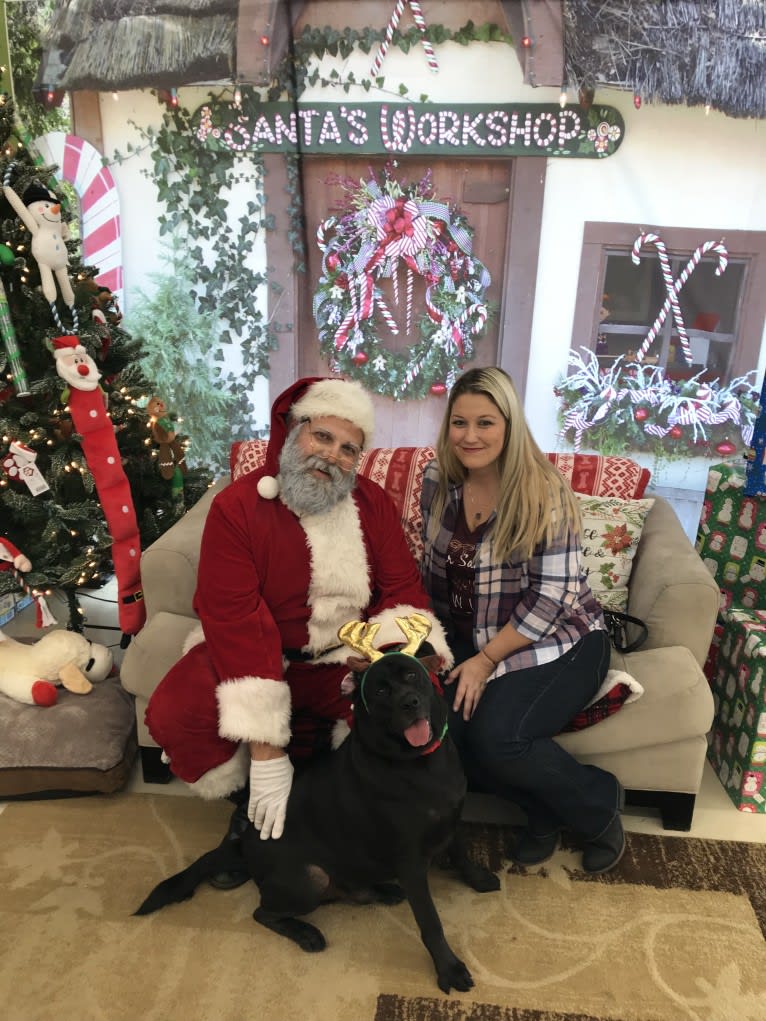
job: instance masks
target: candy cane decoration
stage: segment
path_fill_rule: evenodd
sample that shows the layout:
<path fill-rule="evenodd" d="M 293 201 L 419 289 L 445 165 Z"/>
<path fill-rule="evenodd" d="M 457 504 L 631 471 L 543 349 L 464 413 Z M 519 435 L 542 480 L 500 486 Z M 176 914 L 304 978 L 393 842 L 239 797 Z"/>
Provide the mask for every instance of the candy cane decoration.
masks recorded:
<path fill-rule="evenodd" d="M 687 365 L 692 365 L 692 354 L 678 298 L 679 293 L 704 255 L 714 250 L 719 256 L 715 274 L 719 276 L 726 270 L 728 263 L 728 252 L 722 242 L 707 241 L 696 249 L 677 279 L 673 279 L 665 245 L 657 235 L 649 232 L 642 232 L 634 244 L 631 256 L 633 263 L 638 265 L 640 261 L 640 249 L 644 243 L 654 243 L 658 252 L 663 278 L 667 292 L 666 300 L 636 356 L 636 361 L 641 362 L 665 322 L 668 312 L 672 310 L 674 319 Z"/>
<path fill-rule="evenodd" d="M 102 156 L 90 143 L 80 137 L 62 132 L 51 132 L 37 138 L 31 145 L 46 163 L 60 167 L 60 177 L 72 184 L 79 197 L 82 222 L 82 259 L 85 264 L 95 266 L 100 270 L 95 278 L 96 282 L 109 288 L 121 307 L 123 303 L 123 275 L 119 196 L 111 171 L 103 165 Z"/>
<path fill-rule="evenodd" d="M 375 77 L 379 76 L 381 67 L 389 48 L 394 32 L 397 28 L 405 7 L 408 3 L 421 37 L 421 43 L 427 58 L 429 68 L 433 73 L 438 72 L 438 62 L 432 44 L 426 37 L 426 25 L 420 3 L 415 0 L 397 0 L 396 4 L 389 21 L 384 38 L 381 42 L 380 47 L 371 67 L 371 75 Z"/>
<path fill-rule="evenodd" d="M 51 612 L 42 593 L 30 587 L 24 578 L 22 572 L 31 571 L 32 565 L 28 558 L 7 538 L 0 537 L 0 569 L 9 569 L 12 573 L 14 578 L 25 594 L 36 602 L 36 627 L 42 628 L 58 622 Z"/>
<path fill-rule="evenodd" d="M 13 379 L 14 388 L 18 396 L 28 396 L 30 393 L 28 381 L 21 358 L 4 286 L 0 280 L 0 333 L 6 350 Z"/>

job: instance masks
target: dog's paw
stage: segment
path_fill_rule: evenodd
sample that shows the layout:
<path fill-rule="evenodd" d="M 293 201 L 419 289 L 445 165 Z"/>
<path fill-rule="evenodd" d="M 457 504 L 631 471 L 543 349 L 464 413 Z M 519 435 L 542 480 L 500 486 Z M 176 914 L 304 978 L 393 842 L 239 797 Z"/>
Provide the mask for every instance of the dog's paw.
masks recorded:
<path fill-rule="evenodd" d="M 466 884 L 478 893 L 488 893 L 493 890 L 498 890 L 500 887 L 500 882 L 496 875 L 488 869 L 485 869 L 483 865 L 476 865 L 472 862 L 464 862 L 461 866 L 461 876 Z"/>
<path fill-rule="evenodd" d="M 374 889 L 376 900 L 379 903 L 387 905 L 395 905 L 401 903 L 405 898 L 405 894 L 402 888 L 396 883 L 382 883 L 376 885 Z"/>
<path fill-rule="evenodd" d="M 478 892 L 490 892 L 500 890 L 500 881 L 497 875 L 482 866 L 473 866 L 468 874 L 465 875 L 466 883 L 474 890 Z"/>
<path fill-rule="evenodd" d="M 437 970 L 437 979 L 439 988 L 448 995 L 453 988 L 458 991 L 466 991 L 472 988 L 474 984 L 471 974 L 463 962 L 455 957 L 447 966 L 442 967 Z"/>
<path fill-rule="evenodd" d="M 259 907 L 253 913 L 253 917 L 256 921 L 275 932 L 295 942 L 306 952 L 313 953 L 323 951 L 326 947 L 326 941 L 320 930 L 311 924 L 295 918 L 277 916 Z"/>

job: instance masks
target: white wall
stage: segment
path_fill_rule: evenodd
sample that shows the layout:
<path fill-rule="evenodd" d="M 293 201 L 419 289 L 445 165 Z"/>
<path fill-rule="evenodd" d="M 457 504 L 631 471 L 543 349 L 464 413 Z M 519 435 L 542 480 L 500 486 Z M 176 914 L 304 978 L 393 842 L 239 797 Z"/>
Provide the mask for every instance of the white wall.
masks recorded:
<path fill-rule="evenodd" d="M 698 108 L 645 106 L 635 111 L 630 94 L 600 89 L 595 100 L 619 108 L 626 123 L 625 139 L 616 154 L 603 160 L 550 158 L 548 168 L 526 406 L 536 437 L 545 450 L 557 445 L 556 402 L 552 386 L 567 369 L 584 222 L 591 220 L 635 222 L 637 227 L 668 225 L 700 229 L 700 243 L 725 236 L 726 230 L 766 230 L 766 122 L 734 119 Z M 421 47 L 414 46 L 407 55 L 390 48 L 382 68 L 385 92 L 312 88 L 305 95 L 305 100 L 378 100 L 397 95 L 400 81 L 407 85 L 409 98 L 462 102 L 559 102 L 559 89 L 525 87 L 514 51 L 505 44 L 477 44 L 467 47 L 449 43 L 437 46 L 438 73 L 430 73 Z M 156 226 L 158 212 L 154 187 L 139 171 L 152 166 L 144 154 L 112 168 L 122 196 L 127 312 L 135 287 L 148 288 L 147 272 L 162 268 Z M 128 140 L 141 144 L 128 119 L 158 126 L 163 108 L 149 93 L 122 93 L 117 103 L 107 95 L 101 99 L 106 153 L 125 149 Z M 369 78 L 373 54 L 354 53 L 347 61 L 327 57 L 319 67 L 325 76 L 335 67 L 344 78 L 352 70 L 357 79 Z M 697 487 L 704 482 L 706 463 L 681 463 L 664 483 Z M 183 104 L 193 110 L 206 98 L 208 89 L 184 90 L 180 93 Z M 766 365 L 766 354 L 762 347 L 758 382 Z M 233 202 L 233 221 L 241 213 Z M 265 385 L 259 399 L 266 401 Z"/>

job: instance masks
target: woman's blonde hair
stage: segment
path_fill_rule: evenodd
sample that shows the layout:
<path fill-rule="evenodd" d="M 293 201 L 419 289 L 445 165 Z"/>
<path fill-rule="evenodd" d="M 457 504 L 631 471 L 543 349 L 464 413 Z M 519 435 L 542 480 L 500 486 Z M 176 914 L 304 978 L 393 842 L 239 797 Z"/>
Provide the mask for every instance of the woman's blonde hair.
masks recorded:
<path fill-rule="evenodd" d="M 498 562 L 508 560 L 513 552 L 527 560 L 540 542 L 549 543 L 562 531 L 580 532 L 580 517 L 576 497 L 557 469 L 540 449 L 529 430 L 517 392 L 509 375 L 499 367 L 473 368 L 460 376 L 450 391 L 447 408 L 439 432 L 436 449 L 439 468 L 439 486 L 431 509 L 429 539 L 435 535 L 448 497 L 448 484 L 463 484 L 467 472 L 458 459 L 449 441 L 450 424 L 455 402 L 463 394 L 483 395 L 495 405 L 505 421 L 505 438 L 498 460 L 499 486 L 498 504 L 492 530 L 494 557 Z"/>

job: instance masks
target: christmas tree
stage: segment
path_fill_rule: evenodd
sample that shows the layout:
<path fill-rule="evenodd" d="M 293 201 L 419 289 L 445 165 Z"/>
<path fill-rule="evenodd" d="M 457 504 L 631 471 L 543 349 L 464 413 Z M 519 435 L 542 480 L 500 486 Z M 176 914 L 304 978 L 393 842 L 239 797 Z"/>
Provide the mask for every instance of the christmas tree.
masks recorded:
<path fill-rule="evenodd" d="M 77 591 L 102 585 L 114 572 L 120 582 L 120 540 L 109 508 L 114 506 L 134 521 L 142 550 L 166 530 L 209 488 L 212 474 L 203 467 L 186 467 L 183 456 L 189 439 L 177 434 L 173 421 L 150 413 L 155 390 L 140 368 L 141 345 L 119 326 L 121 317 L 109 291 L 97 285 L 98 267 L 82 265 L 78 241 L 66 241 L 68 268 L 50 273 L 37 241 L 39 261 L 32 256 L 32 241 L 38 238 L 37 228 L 25 226 L 20 202 L 32 211 L 40 195 L 61 206 L 61 221 L 76 220 L 76 212 L 67 208 L 53 167 L 37 165 L 15 129 L 13 103 L 6 99 L 0 106 L 0 178 L 17 195 L 16 204 L 5 188 L 0 203 L 0 512 L 0 568 L 0 597 L 22 589 L 32 595 L 61 591 L 68 601 L 69 628 L 83 628 Z M 103 428 L 91 437 L 87 415 L 100 416 Z M 173 450 L 174 467 L 161 469 L 161 451 Z M 32 564 L 28 571 L 14 565 L 14 549 Z M 117 505 L 105 487 L 119 483 Z M 134 583 L 132 601 L 141 601 L 140 584 Z M 134 615 L 135 627 L 121 629 L 133 634 L 141 624 Z M 83 412 L 79 399 L 91 402 Z M 55 301 L 49 301 L 53 279 Z"/>

